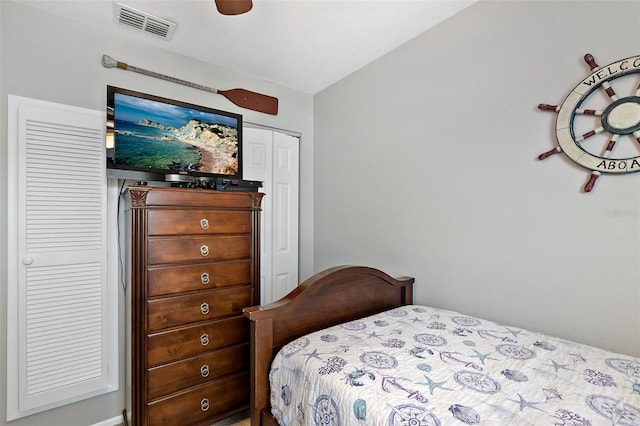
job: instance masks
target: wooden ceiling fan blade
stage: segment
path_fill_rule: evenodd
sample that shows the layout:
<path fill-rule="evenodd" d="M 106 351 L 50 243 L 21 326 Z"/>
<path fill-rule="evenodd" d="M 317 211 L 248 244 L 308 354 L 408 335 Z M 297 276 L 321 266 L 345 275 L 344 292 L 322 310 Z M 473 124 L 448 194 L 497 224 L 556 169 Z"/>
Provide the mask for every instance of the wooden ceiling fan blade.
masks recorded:
<path fill-rule="evenodd" d="M 216 6 L 220 14 L 227 15 L 237 15 L 245 13 L 251 10 L 253 5 L 251 0 L 215 0 Z"/>

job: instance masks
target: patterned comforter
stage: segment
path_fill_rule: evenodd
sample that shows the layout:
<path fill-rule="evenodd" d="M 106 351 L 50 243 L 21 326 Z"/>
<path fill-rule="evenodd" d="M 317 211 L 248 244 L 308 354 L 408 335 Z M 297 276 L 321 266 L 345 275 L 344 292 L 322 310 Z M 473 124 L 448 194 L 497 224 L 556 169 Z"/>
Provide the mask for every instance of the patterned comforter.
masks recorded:
<path fill-rule="evenodd" d="M 406 425 L 425 426 L 448 425 L 569 425 L 573 426 L 600 425 L 640 425 L 640 359 L 452 312 L 424 306 L 410 305 L 313 333 L 289 343 L 276 355 L 270 372 L 272 412 L 281 425 Z"/>

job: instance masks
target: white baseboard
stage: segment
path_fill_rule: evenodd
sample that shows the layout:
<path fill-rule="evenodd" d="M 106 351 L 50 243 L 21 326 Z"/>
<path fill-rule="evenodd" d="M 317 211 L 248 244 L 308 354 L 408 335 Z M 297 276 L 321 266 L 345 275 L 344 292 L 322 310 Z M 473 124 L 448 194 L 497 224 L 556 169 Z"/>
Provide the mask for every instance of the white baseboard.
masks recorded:
<path fill-rule="evenodd" d="M 120 415 L 115 417 L 101 421 L 90 426 L 119 426 L 123 425 L 122 419 L 123 421 L 122 415 Z"/>

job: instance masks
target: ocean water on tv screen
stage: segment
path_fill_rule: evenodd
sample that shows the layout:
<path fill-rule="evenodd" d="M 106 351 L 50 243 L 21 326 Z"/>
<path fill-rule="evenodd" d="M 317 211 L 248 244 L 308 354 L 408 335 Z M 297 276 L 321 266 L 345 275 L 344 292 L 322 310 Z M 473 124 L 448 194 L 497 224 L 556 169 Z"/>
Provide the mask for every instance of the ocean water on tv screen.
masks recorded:
<path fill-rule="evenodd" d="M 115 144 L 116 148 L 115 164 L 139 168 L 168 169 L 179 171 L 195 171 L 200 159 L 201 154 L 197 149 L 176 139 L 171 131 L 121 120 L 116 120 Z"/>

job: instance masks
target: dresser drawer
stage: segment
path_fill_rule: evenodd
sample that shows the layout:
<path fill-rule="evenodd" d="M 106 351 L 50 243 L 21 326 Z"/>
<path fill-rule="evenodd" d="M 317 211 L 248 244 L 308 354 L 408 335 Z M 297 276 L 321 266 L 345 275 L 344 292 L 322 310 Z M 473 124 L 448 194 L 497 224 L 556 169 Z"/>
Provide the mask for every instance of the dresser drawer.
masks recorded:
<path fill-rule="evenodd" d="M 249 322 L 243 315 L 222 320 L 217 320 L 167 331 L 147 335 L 147 367 L 153 367 L 158 365 L 183 359 L 209 351 L 242 343 L 249 342 Z"/>
<path fill-rule="evenodd" d="M 251 231 L 251 213 L 247 211 L 184 210 L 149 210 L 147 218 L 147 227 L 149 236 L 161 235 L 179 235 L 202 234 L 231 233 L 245 233 Z"/>
<path fill-rule="evenodd" d="M 149 268 L 147 274 L 149 297 L 192 291 L 203 290 L 228 286 L 247 284 L 251 282 L 251 265 L 248 259 L 247 260 L 180 266 Z"/>
<path fill-rule="evenodd" d="M 251 240 L 248 234 L 239 235 L 207 237 L 161 238 L 153 238 L 148 240 L 147 253 L 149 265 L 207 260 L 211 261 L 222 260 L 231 260 L 249 258 L 251 250 Z"/>
<path fill-rule="evenodd" d="M 148 380 L 148 399 L 152 400 L 175 392 L 190 387 L 206 383 L 224 376 L 229 376 L 241 372 L 249 370 L 249 344 L 244 344 L 207 353 L 196 357 L 150 369 L 147 376 Z"/>
<path fill-rule="evenodd" d="M 165 328 L 213 319 L 234 314 L 240 314 L 242 308 L 251 305 L 251 292 L 249 287 L 245 286 L 176 296 L 165 297 L 157 299 L 147 300 L 148 331 L 153 331 Z"/>
<path fill-rule="evenodd" d="M 155 426 L 179 425 L 184 426 L 193 424 L 235 409 L 248 406 L 250 395 L 248 374 L 241 374 L 217 381 L 205 386 L 198 387 L 165 399 L 148 404 L 148 425 Z"/>

